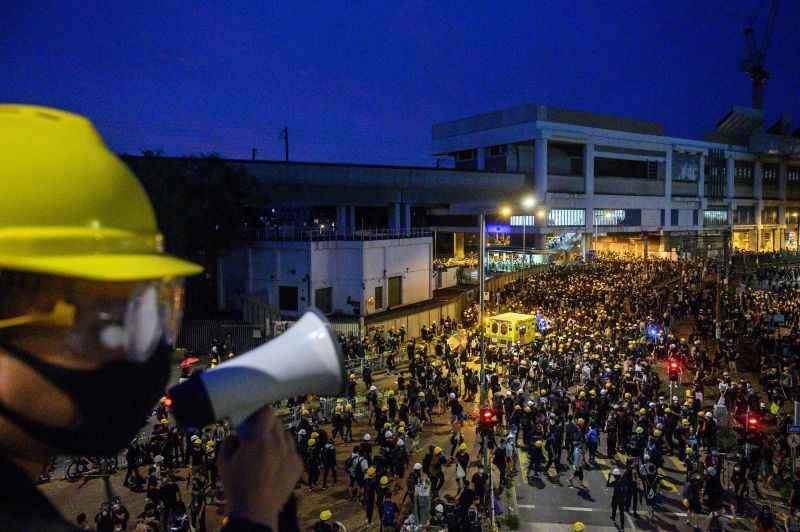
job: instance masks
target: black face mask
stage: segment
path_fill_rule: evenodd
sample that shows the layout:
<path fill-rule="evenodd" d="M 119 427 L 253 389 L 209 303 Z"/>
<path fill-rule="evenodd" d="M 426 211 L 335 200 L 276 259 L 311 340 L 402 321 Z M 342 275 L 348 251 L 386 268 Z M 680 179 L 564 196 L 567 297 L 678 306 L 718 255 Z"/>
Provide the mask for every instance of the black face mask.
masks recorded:
<path fill-rule="evenodd" d="M 61 428 L 46 425 L 16 412 L 0 402 L 0 413 L 31 436 L 66 453 L 93 455 L 107 455 L 118 451 L 128 445 L 139 429 L 144 426 L 155 404 L 164 393 L 170 376 L 171 350 L 167 344 L 162 342 L 149 360 L 143 363 L 135 363 L 126 361 L 110 362 L 91 370 L 65 368 L 42 361 L 26 350 L 0 339 L 0 346 L 11 355 L 30 367 L 72 399 L 76 409 L 76 419 L 70 426 Z"/>

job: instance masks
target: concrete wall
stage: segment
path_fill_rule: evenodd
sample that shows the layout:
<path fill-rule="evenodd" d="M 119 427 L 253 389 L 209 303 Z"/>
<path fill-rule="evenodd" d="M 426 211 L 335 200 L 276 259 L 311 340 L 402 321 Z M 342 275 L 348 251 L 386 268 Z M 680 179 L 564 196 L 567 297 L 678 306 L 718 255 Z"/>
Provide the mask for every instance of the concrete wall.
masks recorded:
<path fill-rule="evenodd" d="M 354 241 L 322 241 L 311 243 L 312 272 L 311 281 L 312 298 L 317 289 L 332 287 L 332 309 L 333 313 L 353 314 L 355 307 L 348 302 L 359 303 L 362 298 L 362 242 Z M 312 301 L 315 306 L 317 301 Z"/>
<path fill-rule="evenodd" d="M 663 196 L 664 192 L 664 181 L 659 180 L 616 177 L 595 177 L 595 194 L 602 194 Z"/>
<path fill-rule="evenodd" d="M 548 177 L 548 192 L 567 193 L 584 193 L 585 189 L 585 178 L 582 176 L 572 176 L 550 175 Z"/>
<path fill-rule="evenodd" d="M 673 197 L 675 196 L 690 197 L 696 197 L 698 194 L 698 183 L 694 182 L 676 181 L 672 181 L 672 193 Z"/>
<path fill-rule="evenodd" d="M 388 305 L 389 289 L 388 279 L 397 276 L 402 277 L 402 306 L 424 301 L 432 297 L 432 276 L 431 267 L 433 254 L 431 237 L 406 239 L 371 241 L 364 242 L 362 264 L 364 289 L 362 297 L 362 306 L 368 315 L 380 310 L 366 302 L 374 294 L 375 286 L 383 286 L 384 303 Z"/>
<path fill-rule="evenodd" d="M 254 245 L 250 250 L 250 263 L 249 294 L 261 294 L 266 303 L 277 309 L 279 305 L 279 286 L 292 286 L 298 288 L 298 312 L 286 315 L 299 315 L 309 306 L 308 277 L 310 273 L 310 260 L 308 243 L 302 242 L 272 242 Z"/>

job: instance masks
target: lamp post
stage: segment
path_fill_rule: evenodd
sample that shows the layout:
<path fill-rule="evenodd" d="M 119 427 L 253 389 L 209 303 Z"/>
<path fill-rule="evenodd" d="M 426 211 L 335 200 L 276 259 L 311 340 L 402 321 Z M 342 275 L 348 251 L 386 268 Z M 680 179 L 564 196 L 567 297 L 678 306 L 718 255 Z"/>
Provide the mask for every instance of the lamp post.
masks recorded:
<path fill-rule="evenodd" d="M 524 197 L 521 203 L 523 209 L 527 211 L 531 209 L 535 206 L 536 202 L 535 198 L 531 195 Z M 526 236 L 527 216 L 523 216 L 523 235 L 522 246 L 523 256 L 525 256 L 526 250 Z"/>
<path fill-rule="evenodd" d="M 795 248 L 796 253 L 800 253 L 800 214 L 796 210 L 792 215 L 797 225 L 797 231 L 795 236 L 796 250 Z"/>

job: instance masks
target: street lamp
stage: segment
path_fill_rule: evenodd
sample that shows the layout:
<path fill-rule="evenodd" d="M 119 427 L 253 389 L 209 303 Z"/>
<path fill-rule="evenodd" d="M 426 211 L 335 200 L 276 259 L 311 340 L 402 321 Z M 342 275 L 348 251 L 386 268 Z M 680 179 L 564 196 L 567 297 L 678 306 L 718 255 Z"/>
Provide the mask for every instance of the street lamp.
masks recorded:
<path fill-rule="evenodd" d="M 530 210 L 536 205 L 536 201 L 534 196 L 530 195 L 522 199 L 521 204 L 524 210 Z M 526 252 L 526 235 L 527 217 L 523 215 L 523 222 L 522 224 L 523 228 L 522 251 L 524 257 Z"/>
<path fill-rule="evenodd" d="M 796 244 L 796 253 L 800 253 L 800 214 L 796 211 L 792 213 L 792 217 L 794 218 L 797 225 L 797 231 L 795 236 Z"/>

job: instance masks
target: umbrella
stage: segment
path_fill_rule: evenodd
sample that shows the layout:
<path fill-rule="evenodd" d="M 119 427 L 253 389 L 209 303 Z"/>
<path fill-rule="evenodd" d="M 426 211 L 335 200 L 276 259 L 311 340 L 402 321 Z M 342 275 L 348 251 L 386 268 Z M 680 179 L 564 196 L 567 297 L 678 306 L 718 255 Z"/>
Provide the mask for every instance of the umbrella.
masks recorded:
<path fill-rule="evenodd" d="M 199 360 L 199 359 L 195 357 L 188 357 L 181 361 L 180 365 L 181 369 L 192 365 L 200 361 Z"/>

